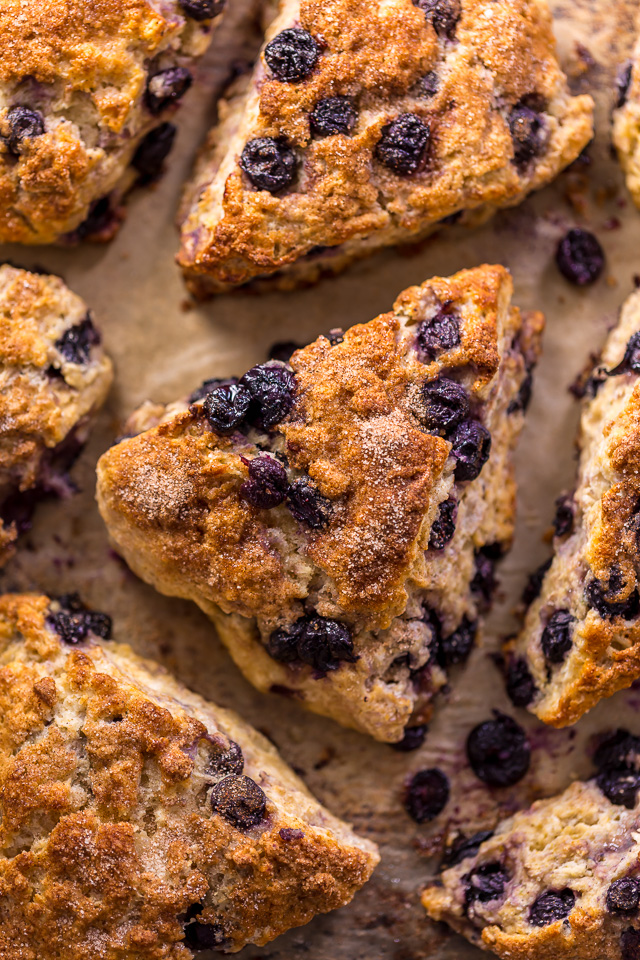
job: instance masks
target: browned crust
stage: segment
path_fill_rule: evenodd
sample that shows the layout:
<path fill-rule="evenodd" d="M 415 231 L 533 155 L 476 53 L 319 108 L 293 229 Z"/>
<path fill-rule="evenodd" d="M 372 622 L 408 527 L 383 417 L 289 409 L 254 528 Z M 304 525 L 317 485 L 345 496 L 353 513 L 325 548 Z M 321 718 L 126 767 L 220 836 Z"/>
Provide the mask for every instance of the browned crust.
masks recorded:
<path fill-rule="evenodd" d="M 621 165 L 625 173 L 627 186 L 637 207 L 640 208 L 640 38 L 639 38 L 632 56 L 631 65 L 631 77 L 624 103 L 613 113 L 613 141 L 616 148 Z"/>

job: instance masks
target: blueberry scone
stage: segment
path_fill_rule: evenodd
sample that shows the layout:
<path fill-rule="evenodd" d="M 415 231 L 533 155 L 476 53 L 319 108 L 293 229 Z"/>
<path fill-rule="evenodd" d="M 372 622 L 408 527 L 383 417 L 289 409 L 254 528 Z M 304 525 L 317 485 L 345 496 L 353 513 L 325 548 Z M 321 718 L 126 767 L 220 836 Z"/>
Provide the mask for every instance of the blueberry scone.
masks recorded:
<path fill-rule="evenodd" d="M 619 159 L 626 176 L 627 186 L 636 204 L 640 209 L 640 39 L 639 37 L 632 59 L 622 68 L 618 83 L 618 104 L 613 116 L 613 139 Z"/>
<path fill-rule="evenodd" d="M 319 914 L 346 904 L 367 880 L 379 859 L 375 845 L 361 838 L 314 799 L 266 739 L 239 718 L 190 692 L 154 663 L 138 658 L 127 645 L 110 643 L 110 618 L 86 609 L 75 594 L 52 601 L 40 595 L 6 595 L 0 599 L 0 836 L 0 954 L 9 960 L 161 960 L 186 960 L 207 947 L 233 953 L 248 943 L 262 944 Z"/>
<path fill-rule="evenodd" d="M 529 808 L 500 823 L 493 834 L 485 832 L 455 842 L 445 859 L 446 869 L 423 892 L 422 901 L 431 919 L 444 920 L 473 943 L 508 960 L 560 960 L 637 960 L 640 955 L 640 752 L 640 740 L 620 730 L 601 744 L 595 755 L 599 775 L 587 782 L 576 782 L 558 796 L 536 802 Z"/>
<path fill-rule="evenodd" d="M 192 82 L 189 66 L 206 48 L 225 0 L 72 0 L 2 0 L 0 14 L 0 242 L 43 244 L 91 238 L 106 239 L 116 230 L 120 219 L 119 198 L 137 181 L 147 181 L 157 178 L 174 139 L 175 127 L 166 119 Z"/>
<path fill-rule="evenodd" d="M 67 288 L 61 279 L 3 265 L 0 269 L 0 567 L 10 557 L 18 534 L 28 527 L 33 508 L 38 500 L 49 494 L 64 495 L 72 490 L 65 474 L 85 443 L 95 414 L 104 402 L 112 380 L 112 364 L 102 349 L 100 335 L 84 302 Z"/>
<path fill-rule="evenodd" d="M 321 272 L 334 272 L 375 249 L 424 237 L 439 221 L 475 210 L 475 217 L 521 201 L 527 194 L 549 182 L 578 155 L 592 135 L 592 102 L 589 96 L 571 97 L 556 57 L 551 20 L 545 0 L 326 0 L 282 0 L 252 76 L 242 77 L 220 108 L 220 122 L 202 153 L 183 202 L 181 264 L 193 293 L 202 297 L 261 277 L 273 277 L 282 286 L 315 280 Z"/>
<path fill-rule="evenodd" d="M 542 323 L 540 314 L 523 316 L 510 302 L 512 282 L 505 268 L 486 266 L 430 281 L 401 293 L 392 311 L 344 333 L 334 330 L 293 354 L 289 363 L 274 361 L 253 367 L 239 381 L 209 382 L 187 402 L 141 409 L 129 426 L 129 432 L 145 431 L 112 447 L 98 462 L 98 502 L 115 547 L 138 575 L 164 593 L 194 600 L 212 619 L 240 669 L 259 688 L 293 697 L 309 708 L 385 741 L 399 741 L 407 724 L 426 722 L 434 694 L 446 684 L 447 670 L 467 657 L 475 641 L 480 610 L 491 600 L 494 562 L 510 544 L 515 496 L 510 453 L 522 425 Z"/>
<path fill-rule="evenodd" d="M 521 635 L 506 646 L 507 686 L 515 705 L 526 706 L 545 722 L 559 727 L 573 723 L 602 698 L 632 684 L 640 675 L 640 602 L 638 590 L 640 521 L 640 291 L 629 297 L 602 353 L 600 367 L 594 371 L 587 386 L 579 435 L 580 460 L 575 491 L 558 499 L 555 522 L 554 557 L 539 584 L 539 594 L 529 606 Z"/>

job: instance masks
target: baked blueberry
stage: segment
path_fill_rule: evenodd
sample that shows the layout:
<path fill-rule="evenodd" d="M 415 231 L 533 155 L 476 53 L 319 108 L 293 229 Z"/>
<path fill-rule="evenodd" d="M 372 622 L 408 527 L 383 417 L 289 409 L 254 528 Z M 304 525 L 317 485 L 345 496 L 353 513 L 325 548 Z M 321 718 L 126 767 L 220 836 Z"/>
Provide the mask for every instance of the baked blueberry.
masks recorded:
<path fill-rule="evenodd" d="M 558 664 L 563 662 L 572 645 L 573 626 L 575 619 L 568 610 L 556 610 L 549 619 L 541 635 L 541 645 L 543 653 L 547 662 L 553 664 Z"/>
<path fill-rule="evenodd" d="M 630 914 L 636 912 L 640 903 L 640 881 L 634 877 L 622 877 L 612 882 L 607 892 L 606 903 L 607 910 L 616 914 Z"/>
<path fill-rule="evenodd" d="M 540 595 L 545 574 L 549 569 L 552 563 L 553 558 L 549 558 L 534 571 L 529 577 L 522 594 L 522 601 L 525 606 L 530 606 Z"/>
<path fill-rule="evenodd" d="M 457 382 L 442 377 L 424 382 L 423 390 L 424 407 L 423 422 L 428 429 L 447 435 L 461 425 L 469 413 L 469 399 L 465 388 Z"/>
<path fill-rule="evenodd" d="M 624 729 L 618 729 L 612 734 L 606 737 L 599 745 L 595 752 L 593 760 L 596 767 L 600 770 L 634 769 L 640 759 L 640 738 L 634 736 Z"/>
<path fill-rule="evenodd" d="M 556 252 L 556 263 L 560 271 L 567 280 L 578 286 L 585 286 L 593 283 L 599 278 L 603 271 L 605 263 L 604 252 L 598 240 L 592 233 L 580 228 L 573 228 L 562 239 L 558 245 Z"/>
<path fill-rule="evenodd" d="M 470 837 L 459 835 L 453 843 L 445 851 L 442 863 L 442 867 L 450 867 L 461 863 L 464 859 L 476 856 L 482 844 L 493 836 L 493 831 L 480 831 Z"/>
<path fill-rule="evenodd" d="M 546 143 L 546 129 L 543 117 L 535 110 L 521 102 L 511 110 L 508 121 L 514 149 L 514 163 L 519 167 L 525 167 L 531 160 L 542 152 Z"/>
<path fill-rule="evenodd" d="M 495 719 L 481 723 L 472 730 L 467 740 L 467 754 L 471 767 L 478 778 L 490 786 L 499 787 L 511 786 L 519 781 L 527 773 L 530 763 L 530 747 L 524 731 L 517 722 L 510 717 L 496 711 Z"/>
<path fill-rule="evenodd" d="M 441 637 L 438 647 L 438 661 L 441 666 L 448 667 L 464 662 L 468 657 L 475 643 L 478 627 L 477 622 L 471 620 L 465 616 L 458 628 L 446 637 Z"/>
<path fill-rule="evenodd" d="M 79 364 L 86 364 L 90 361 L 91 348 L 100 344 L 101 340 L 100 334 L 93 324 L 91 314 L 87 313 L 82 321 L 66 330 L 54 345 L 60 354 L 69 362 Z"/>
<path fill-rule="evenodd" d="M 555 502 L 555 514 L 553 524 L 555 536 L 562 537 L 569 535 L 573 531 L 574 521 L 574 503 L 573 496 L 569 494 L 564 494 L 557 498 Z"/>
<path fill-rule="evenodd" d="M 282 420 L 291 409 L 294 399 L 295 378 L 293 373 L 283 365 L 268 363 L 254 366 L 240 379 L 240 385 L 247 389 L 252 397 L 247 416 L 248 423 L 269 430 Z"/>
<path fill-rule="evenodd" d="M 298 658 L 322 673 L 337 669 L 342 661 L 355 662 L 354 648 L 349 627 L 345 624 L 339 621 L 315 615 L 311 615 L 303 619 L 297 646 Z"/>
<path fill-rule="evenodd" d="M 621 362 L 614 368 L 608 372 L 608 376 L 614 376 L 632 371 L 640 374 L 640 331 L 632 335 L 627 343 L 624 356 Z"/>
<path fill-rule="evenodd" d="M 595 578 L 588 583 L 585 589 L 585 596 L 590 606 L 595 609 L 603 619 L 611 619 L 618 616 L 628 620 L 636 617 L 640 606 L 637 587 L 623 600 L 616 600 L 615 597 L 623 587 L 622 575 L 620 569 L 614 565 L 611 571 L 608 584 Z"/>
<path fill-rule="evenodd" d="M 50 613 L 47 618 L 48 623 L 66 644 L 74 645 L 85 640 L 90 632 L 103 639 L 110 639 L 112 630 L 112 621 L 108 615 L 87 609 L 80 599 L 77 593 L 62 595 L 57 601 L 61 609 L 54 613 Z"/>
<path fill-rule="evenodd" d="M 279 361 L 283 363 L 288 363 L 296 350 L 300 348 L 300 344 L 293 341 L 278 341 L 273 343 L 269 349 L 268 356 L 269 359 Z"/>
<path fill-rule="evenodd" d="M 250 778 L 246 776 L 230 775 L 216 783 L 211 792 L 211 804 L 213 811 L 219 814 L 231 824 L 240 829 L 248 829 L 259 823 L 265 818 L 267 798 L 261 788 Z"/>
<path fill-rule="evenodd" d="M 217 386 L 206 394 L 202 407 L 203 413 L 214 430 L 221 435 L 229 435 L 241 425 L 247 415 L 251 401 L 251 394 L 245 386 L 237 383 L 231 383 L 227 385 Z"/>
<path fill-rule="evenodd" d="M 329 524 L 332 512 L 332 504 L 330 500 L 321 495 L 316 485 L 308 478 L 301 478 L 293 482 L 288 490 L 287 499 L 289 509 L 296 520 L 312 529 L 323 529 Z"/>
<path fill-rule="evenodd" d="M 489 457 L 491 448 L 491 436 L 488 430 L 480 423 L 474 420 L 467 420 L 459 425 L 451 438 L 452 448 L 452 455 L 456 458 L 455 479 L 459 481 L 469 481 L 477 478 Z"/>
<path fill-rule="evenodd" d="M 282 137 L 276 138 L 263 137 L 253 139 L 246 144 L 241 154 L 240 165 L 253 185 L 259 189 L 268 191 L 275 194 L 289 186 L 293 181 L 296 172 L 297 162 L 294 153 L 286 139 Z"/>
<path fill-rule="evenodd" d="M 549 890 L 540 895 L 532 905 L 529 912 L 529 921 L 533 926 L 544 927 L 558 920 L 565 919 L 571 912 L 575 904 L 575 894 L 568 887 L 560 891 Z"/>
<path fill-rule="evenodd" d="M 225 4 L 225 0 L 178 0 L 180 6 L 186 15 L 197 21 L 201 21 L 212 18 L 220 13 L 224 8 Z"/>
<path fill-rule="evenodd" d="M 525 660 L 521 658 L 510 658 L 507 665 L 506 676 L 506 687 L 507 693 L 515 707 L 526 707 L 533 701 L 536 691 L 535 683 L 527 664 Z"/>
<path fill-rule="evenodd" d="M 264 53 L 265 61 L 276 78 L 284 82 L 298 82 L 305 79 L 312 71 L 320 54 L 320 48 L 317 42 L 309 32 L 299 27 L 285 29 L 266 45 Z"/>
<path fill-rule="evenodd" d="M 468 906 L 476 901 L 487 903 L 502 897 L 504 893 L 505 887 L 509 880 L 509 875 L 499 862 L 490 862 L 479 866 L 474 870 L 462 877 L 465 884 L 465 901 Z"/>
<path fill-rule="evenodd" d="M 191 394 L 188 401 L 191 404 L 203 399 L 209 394 L 221 386 L 227 387 L 238 384 L 238 378 L 209 378 L 201 383 Z"/>
<path fill-rule="evenodd" d="M 240 496 L 253 506 L 259 509 L 270 509 L 284 502 L 289 486 L 286 470 L 276 458 L 266 455 L 256 457 L 249 462 L 248 467 L 249 478 L 240 485 Z"/>
<path fill-rule="evenodd" d="M 45 131 L 44 120 L 40 112 L 24 106 L 15 106 L 9 110 L 7 116 L 8 132 L 5 138 L 9 151 L 15 156 L 19 156 L 22 150 L 23 141 L 43 135 Z"/>
<path fill-rule="evenodd" d="M 77 242 L 94 237 L 98 237 L 102 234 L 109 236 L 114 227 L 120 220 L 119 214 L 112 206 L 111 197 L 108 195 L 93 202 L 90 206 L 88 215 L 82 223 L 72 233 L 67 235 L 70 242 Z"/>
<path fill-rule="evenodd" d="M 425 160 L 430 140 L 430 127 L 424 120 L 413 114 L 402 114 L 391 122 L 383 126 L 381 130 L 381 135 L 375 148 L 375 156 L 379 162 L 398 175 L 405 176 L 416 173 L 422 166 Z"/>
<path fill-rule="evenodd" d="M 620 108 L 626 103 L 628 91 L 631 83 L 632 73 L 632 61 L 628 60 L 620 69 L 616 78 L 617 98 L 616 107 Z"/>
<path fill-rule="evenodd" d="M 413 775 L 406 788 L 404 799 L 404 806 L 411 817 L 418 823 L 425 823 L 432 820 L 441 813 L 448 801 L 450 794 L 449 781 L 445 774 L 437 768 L 433 768 L 419 771 Z"/>
<path fill-rule="evenodd" d="M 484 547 L 475 552 L 474 560 L 475 564 L 475 573 L 470 585 L 471 590 L 481 602 L 482 608 L 487 609 L 489 608 L 498 584 L 495 575 L 495 559 L 486 552 L 492 548 Z"/>
<path fill-rule="evenodd" d="M 187 947 L 196 951 L 202 951 L 221 947 L 225 945 L 226 939 L 223 929 L 219 924 L 207 924 L 197 921 L 193 921 L 186 924 L 184 930 L 184 941 Z"/>
<path fill-rule="evenodd" d="M 150 112 L 155 115 L 159 114 L 171 104 L 176 102 L 185 94 L 192 84 L 193 78 L 191 74 L 185 67 L 172 67 L 154 74 L 148 81 L 145 97 L 146 104 Z"/>
<path fill-rule="evenodd" d="M 606 769 L 597 776 L 596 783 L 599 788 L 611 803 L 633 809 L 636 804 L 638 790 L 640 789 L 640 775 L 634 771 L 626 769 L 616 770 Z"/>
<path fill-rule="evenodd" d="M 266 644 L 267 651 L 272 658 L 280 662 L 287 663 L 298 660 L 298 644 L 302 630 L 302 625 L 303 621 L 300 620 L 292 624 L 287 628 L 278 628 L 271 633 Z"/>
<path fill-rule="evenodd" d="M 394 743 L 390 744 L 393 749 L 400 752 L 410 752 L 419 748 L 424 742 L 428 728 L 426 724 L 411 726 L 406 726 L 402 739 Z"/>
<path fill-rule="evenodd" d="M 530 403 L 532 395 L 533 377 L 529 371 L 525 376 L 516 395 L 509 405 L 507 411 L 508 415 L 518 412 L 526 412 Z"/>
<path fill-rule="evenodd" d="M 350 99 L 344 96 L 333 96 L 322 99 L 316 103 L 309 117 L 311 131 L 315 136 L 324 137 L 337 134 L 350 135 L 354 130 L 357 120 L 357 113 Z"/>
<path fill-rule="evenodd" d="M 239 775 L 243 773 L 244 765 L 244 759 L 242 751 L 238 743 L 229 739 L 229 744 L 227 748 L 211 754 L 207 765 L 206 772 L 211 775 Z"/>
<path fill-rule="evenodd" d="M 147 182 L 154 180 L 161 174 L 164 162 L 172 148 L 177 131 L 175 126 L 169 122 L 165 122 L 152 130 L 144 137 L 134 154 L 131 164 L 140 174 L 143 180 Z"/>
<path fill-rule="evenodd" d="M 416 341 L 418 350 L 423 357 L 428 360 L 433 360 L 445 351 L 452 349 L 460 344 L 459 315 L 451 303 L 447 303 L 431 318 L 422 322 L 417 329 Z"/>
<path fill-rule="evenodd" d="M 640 930 L 630 927 L 621 934 L 620 942 L 621 956 L 621 960 L 640 960 Z"/>
<path fill-rule="evenodd" d="M 434 71 L 430 71 L 419 80 L 414 89 L 415 95 L 427 99 L 433 97 L 437 92 L 439 88 L 439 79 L 438 74 Z"/>
<path fill-rule="evenodd" d="M 438 514 L 433 523 L 430 532 L 429 547 L 438 550 L 443 549 L 450 541 L 455 533 L 457 510 L 457 501 L 451 497 L 440 504 Z"/>
<path fill-rule="evenodd" d="M 425 17 L 433 26 L 438 36 L 450 40 L 454 39 L 456 27 L 462 13 L 460 0 L 412 0 L 416 5 L 425 12 Z"/>

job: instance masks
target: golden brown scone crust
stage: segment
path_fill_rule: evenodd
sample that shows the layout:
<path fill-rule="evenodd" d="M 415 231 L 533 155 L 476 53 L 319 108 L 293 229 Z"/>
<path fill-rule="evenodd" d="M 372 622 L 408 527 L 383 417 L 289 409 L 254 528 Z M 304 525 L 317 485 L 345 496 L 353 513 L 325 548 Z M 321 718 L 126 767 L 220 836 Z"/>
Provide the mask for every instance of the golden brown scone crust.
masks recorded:
<path fill-rule="evenodd" d="M 113 194 L 112 207 L 138 175 L 128 166 L 141 139 L 166 118 L 150 113 L 143 99 L 149 75 L 172 66 L 187 66 L 207 48 L 214 20 L 197 23 L 185 15 L 178 0 L 64 0 L 5 0 L 0 7 L 0 127 L 0 143 L 0 241 L 33 244 L 53 243 L 64 239 L 88 217 L 92 203 Z M 23 141 L 18 157 L 10 151 L 6 138 L 9 132 L 8 112 L 17 105 L 38 111 L 44 119 L 44 134 Z M 115 216 L 106 226 L 112 230 L 118 226 Z"/>
<path fill-rule="evenodd" d="M 112 380 L 112 364 L 100 345 L 98 332 L 91 326 L 93 342 L 85 362 L 72 362 L 60 349 L 65 333 L 91 321 L 85 303 L 67 288 L 60 278 L 26 271 L 3 264 L 0 268 L 0 505 L 9 498 L 39 488 L 45 493 L 56 472 L 64 472 L 66 463 L 73 455 L 72 444 L 78 449 L 86 441 L 93 418 L 105 400 Z M 12 554 L 17 531 L 9 518 L 0 530 L 0 565 Z"/>
<path fill-rule="evenodd" d="M 7 960 L 186 960 L 194 954 L 183 942 L 185 914 L 201 903 L 198 922 L 216 927 L 219 949 L 233 953 L 249 942 L 264 944 L 286 930 L 348 902 L 379 861 L 376 848 L 319 805 L 266 740 L 234 714 L 211 705 L 181 686 L 156 664 L 139 659 L 128 646 L 103 641 L 91 634 L 75 647 L 61 642 L 48 616 L 60 606 L 38 595 L 6 595 L 0 599 L 0 805 L 2 811 L 0 863 L 0 955 Z M 265 818 L 245 829 L 211 809 L 211 790 L 228 772 L 208 765 L 230 749 L 232 740 L 241 746 L 245 772 L 266 794 Z"/>
<path fill-rule="evenodd" d="M 555 557 L 543 581 L 541 593 L 528 610 L 521 635 L 507 646 L 507 658 L 525 660 L 538 691 L 528 708 L 545 722 L 559 728 L 575 722 L 600 700 L 629 685 L 640 676 L 640 622 L 636 608 L 638 585 L 638 507 L 640 503 L 640 383 L 633 369 L 608 377 L 602 372 L 613 370 L 622 360 L 629 338 L 640 333 L 640 291 L 626 300 L 619 323 L 605 344 L 596 378 L 603 380 L 594 397 L 585 399 L 579 435 L 580 463 L 573 501 L 573 532 L 555 539 Z M 566 609 L 573 618 L 570 629 L 572 642 L 563 663 L 547 664 L 541 646 L 542 631 L 554 612 Z M 612 607 L 609 616 L 599 611 L 587 595 L 594 578 L 604 586 L 605 601 L 627 606 L 624 616 Z"/>
<path fill-rule="evenodd" d="M 616 147 L 619 159 L 626 176 L 627 186 L 636 205 L 640 209 L 640 39 L 639 37 L 629 66 L 630 76 L 628 88 L 623 96 L 623 104 L 613 113 L 613 140 Z"/>
<path fill-rule="evenodd" d="M 166 594 L 191 598 L 211 616 L 237 664 L 257 687 L 294 696 L 307 707 L 384 740 L 399 740 L 409 719 L 419 722 L 429 714 L 431 697 L 445 682 L 444 670 L 434 661 L 439 634 L 450 639 L 467 620 L 476 626 L 482 601 L 470 586 L 483 548 L 500 553 L 512 536 L 515 491 L 510 455 L 524 418 L 516 398 L 537 357 L 542 318 L 537 314 L 523 318 L 510 303 L 512 282 L 505 268 L 485 266 L 411 288 L 399 296 L 392 312 L 350 329 L 336 346 L 323 336 L 291 357 L 296 393 L 291 410 L 270 436 L 255 430 L 222 438 L 211 429 L 200 404 L 146 407 L 131 419 L 130 432 L 145 431 L 109 449 L 98 465 L 98 502 L 114 544 L 137 574 Z M 457 483 L 450 441 L 424 428 L 422 386 L 441 374 L 465 386 L 473 410 L 492 434 L 491 454 L 477 479 Z M 249 459 L 266 449 L 286 456 L 289 482 L 308 476 L 332 507 L 328 527 L 315 530 L 295 520 L 285 503 L 267 511 L 251 506 L 240 494 Z M 301 617 L 313 614 L 339 621 L 351 631 L 356 659 L 320 675 L 311 665 L 277 662 L 264 647 L 275 629 L 290 631 Z M 442 311 L 444 303 L 458 320 L 460 343 L 431 361 L 416 351 L 416 333 Z M 432 525 L 447 498 L 458 501 L 455 534 L 443 549 L 429 548 Z"/>
<path fill-rule="evenodd" d="M 581 151 L 592 135 L 592 102 L 590 96 L 571 97 L 556 59 L 550 15 L 545 0 L 464 0 L 453 40 L 439 37 L 422 9 L 408 0 L 282 0 L 279 14 L 267 32 L 267 41 L 294 25 L 306 29 L 324 46 L 313 71 L 303 82 L 287 83 L 273 78 L 262 53 L 252 78 L 247 78 L 220 108 L 220 122 L 203 151 L 184 200 L 182 216 L 182 248 L 178 259 L 193 293 L 203 297 L 261 277 L 273 277 L 282 287 L 312 281 L 323 271 L 333 272 L 374 249 L 422 237 L 444 218 L 468 210 L 484 216 L 495 208 L 519 203 L 527 193 L 546 184 Z M 374 159 L 382 128 L 399 115 L 412 113 L 431 125 L 431 153 L 423 170 L 401 177 Z M 276 195 L 254 188 L 238 164 L 245 143 L 259 137 L 287 138 L 299 160 L 299 174 L 291 187 Z M 516 166 L 508 119 L 511 109 L 527 96 L 545 104 L 545 150 L 531 162 Z M 354 133 L 315 138 L 310 134 L 309 113 L 320 99 L 338 95 L 350 97 L 359 114 Z M 420 80 L 434 72 L 439 89 L 430 97 L 420 93 Z"/>
<path fill-rule="evenodd" d="M 606 895 L 612 881 L 629 876 L 637 877 L 640 860 L 640 805 L 632 809 L 610 803 L 594 781 L 574 783 L 560 795 L 534 803 L 532 807 L 499 824 L 493 836 L 482 844 L 477 854 L 448 869 L 422 893 L 422 901 L 431 919 L 444 921 L 476 945 L 494 952 L 498 957 L 513 960 L 621 960 L 620 935 L 632 926 L 638 931 L 638 914 L 616 915 L 606 909 Z M 465 903 L 466 875 L 487 864 L 498 864 L 509 874 L 502 896 L 484 903 L 477 900 L 468 908 Z M 572 890 L 576 902 L 566 921 L 558 919 L 544 927 L 529 923 L 529 909 L 544 892 Z"/>

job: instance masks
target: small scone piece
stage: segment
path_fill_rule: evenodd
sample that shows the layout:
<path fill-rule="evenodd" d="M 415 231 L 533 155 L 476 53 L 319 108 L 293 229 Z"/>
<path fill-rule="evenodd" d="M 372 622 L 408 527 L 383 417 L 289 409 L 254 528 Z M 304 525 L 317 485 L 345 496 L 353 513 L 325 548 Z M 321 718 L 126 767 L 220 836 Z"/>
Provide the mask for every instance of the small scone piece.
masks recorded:
<path fill-rule="evenodd" d="M 0 566 L 11 557 L 17 536 L 28 527 L 32 512 L 38 500 L 49 494 L 63 495 L 71 491 L 66 472 L 86 442 L 94 416 L 103 404 L 112 381 L 112 363 L 102 350 L 100 335 L 84 302 L 67 288 L 59 277 L 38 274 L 3 264 L 0 268 Z"/>
<path fill-rule="evenodd" d="M 559 727 L 574 723 L 592 706 L 640 677 L 640 599 L 638 591 L 640 566 L 640 291 L 633 294 L 624 305 L 619 323 L 607 340 L 600 363 L 587 384 L 578 440 L 580 459 L 575 493 L 558 498 L 555 524 L 554 557 L 541 582 L 540 594 L 528 608 L 522 633 L 506 648 L 507 687 L 516 706 L 526 706 L 546 723 Z"/>
<path fill-rule="evenodd" d="M 98 501 L 114 545 L 137 574 L 166 594 L 192 599 L 212 618 L 238 666 L 257 687 L 295 698 L 307 707 L 387 742 L 401 740 L 406 724 L 428 720 L 433 694 L 446 683 L 446 670 L 467 658 L 477 634 L 479 611 L 491 601 L 493 566 L 512 538 L 515 491 L 510 454 L 523 422 L 542 323 L 541 314 L 523 316 L 510 302 L 513 282 L 504 267 L 484 266 L 408 289 L 397 300 L 393 311 L 345 332 L 334 331 L 293 354 L 289 364 L 274 361 L 251 368 L 239 381 L 208 382 L 189 400 L 166 408 L 149 405 L 133 416 L 128 432 L 146 431 L 111 448 L 98 463 Z"/>
<path fill-rule="evenodd" d="M 87 610 L 74 594 L 52 601 L 40 595 L 6 595 L 0 599 L 0 955 L 10 960 L 187 960 L 205 947 L 233 953 L 248 943 L 263 944 L 318 914 L 346 904 L 367 880 L 379 859 L 375 845 L 360 838 L 316 801 L 265 738 L 231 712 L 219 708 L 186 689 L 159 666 L 136 656 L 127 645 L 106 642 L 112 628 L 108 616 Z"/>
<path fill-rule="evenodd" d="M 640 208 L 640 38 L 639 36 L 632 58 L 622 69 L 618 83 L 618 103 L 613 115 L 613 140 L 621 164 L 626 176 L 627 186 L 636 205 Z"/>
<path fill-rule="evenodd" d="M 137 181 L 150 181 L 158 176 L 174 139 L 175 127 L 166 119 L 192 82 L 189 65 L 205 51 L 224 0 L 3 0 L 0 7 L 0 242 L 39 244 L 110 238 L 122 217 L 118 200 Z"/>
<path fill-rule="evenodd" d="M 183 203 L 181 264 L 193 294 L 205 297 L 266 276 L 282 287 L 311 282 L 378 248 L 422 238 L 442 220 L 473 211 L 473 219 L 482 219 L 494 209 L 519 203 L 528 193 L 548 183 L 579 154 L 592 135 L 593 102 L 589 96 L 571 97 L 557 60 L 550 13 L 544 0 L 282 0 L 253 74 L 240 79 L 220 107 L 220 119 L 200 157 Z"/>
<path fill-rule="evenodd" d="M 473 943 L 508 960 L 635 960 L 640 956 L 640 804 L 637 797 L 640 784 L 639 740 L 620 730 L 600 745 L 595 756 L 599 776 L 587 782 L 576 782 L 558 796 L 536 802 L 531 807 L 500 823 L 492 835 L 485 832 L 455 843 L 445 858 L 446 868 L 424 891 L 421 899 L 431 919 L 446 922 Z"/>

